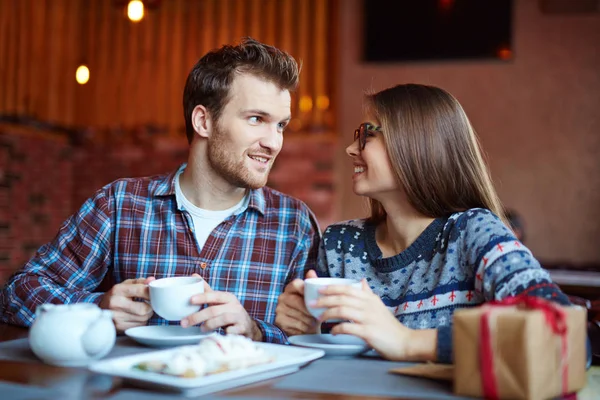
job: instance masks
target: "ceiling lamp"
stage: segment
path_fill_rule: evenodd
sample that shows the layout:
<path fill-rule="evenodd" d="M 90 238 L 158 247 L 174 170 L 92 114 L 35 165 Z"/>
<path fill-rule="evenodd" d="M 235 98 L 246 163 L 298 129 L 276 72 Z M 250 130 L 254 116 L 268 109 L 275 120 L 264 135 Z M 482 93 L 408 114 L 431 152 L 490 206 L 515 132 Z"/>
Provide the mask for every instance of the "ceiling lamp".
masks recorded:
<path fill-rule="evenodd" d="M 86 65 L 82 64 L 77 68 L 76 73 L 76 80 L 79 84 L 83 85 L 87 83 L 88 82 L 90 77 L 90 73 L 89 69 Z"/>
<path fill-rule="evenodd" d="M 138 22 L 142 20 L 144 16 L 144 5 L 142 1 L 140 0 L 132 0 L 128 2 L 127 10 L 127 14 L 129 19 L 134 22 Z"/>

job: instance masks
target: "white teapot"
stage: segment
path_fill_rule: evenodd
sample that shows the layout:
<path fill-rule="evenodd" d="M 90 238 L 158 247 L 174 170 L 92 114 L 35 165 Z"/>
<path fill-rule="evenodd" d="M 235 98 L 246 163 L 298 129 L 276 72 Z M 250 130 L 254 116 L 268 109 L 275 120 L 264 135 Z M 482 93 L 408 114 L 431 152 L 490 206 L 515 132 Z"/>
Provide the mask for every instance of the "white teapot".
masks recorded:
<path fill-rule="evenodd" d="M 49 364 L 68 367 L 85 366 L 90 362 L 104 357 L 113 348 L 116 338 L 116 331 L 112 319 L 112 312 L 108 310 L 102 310 L 97 305 L 89 303 L 76 303 L 63 305 L 45 304 L 37 307 L 35 320 L 29 332 L 29 343 L 32 351 L 43 361 Z"/>

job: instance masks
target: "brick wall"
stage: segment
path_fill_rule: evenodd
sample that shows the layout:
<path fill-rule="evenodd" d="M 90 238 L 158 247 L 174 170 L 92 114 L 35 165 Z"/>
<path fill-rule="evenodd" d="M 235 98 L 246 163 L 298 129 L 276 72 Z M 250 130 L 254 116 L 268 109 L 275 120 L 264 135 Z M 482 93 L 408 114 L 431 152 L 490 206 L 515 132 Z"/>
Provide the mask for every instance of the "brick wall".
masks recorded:
<path fill-rule="evenodd" d="M 40 246 L 53 238 L 63 221 L 80 207 L 83 202 L 102 186 L 118 178 L 153 175 L 174 170 L 187 158 L 187 141 L 182 138 L 156 137 L 136 143 L 116 143 L 111 144 L 88 142 L 73 145 L 62 136 L 45 132 L 38 132 L 11 127 L 0 127 L 0 283 L 4 282 L 11 273 L 22 266 Z M 335 150 L 335 139 L 328 135 L 322 136 L 288 135 L 283 149 L 270 175 L 269 186 L 297 197 L 306 202 L 315 213 L 322 229 L 337 218 L 334 212 L 333 157 Z"/>
<path fill-rule="evenodd" d="M 0 279 L 2 283 L 14 269 L 23 264 L 40 245 L 52 238 L 63 221 L 72 212 L 71 195 L 73 188 L 73 173 L 72 150 L 69 144 L 63 137 L 46 133 L 42 135 L 23 131 L 15 128 L 10 135 L 0 129 Z"/>
<path fill-rule="evenodd" d="M 324 136 L 286 137 L 283 148 L 274 166 L 269 179 L 269 186 L 305 201 L 314 212 L 319 222 L 321 229 L 336 221 L 337 217 L 334 206 L 335 201 L 334 180 L 334 167 L 336 147 L 336 139 L 328 135 Z"/>
<path fill-rule="evenodd" d="M 96 146 L 92 145 L 76 148 L 74 152 L 74 179 L 76 183 L 73 193 L 74 211 L 87 199 L 103 186 L 117 179 L 127 177 L 137 177 L 154 175 L 172 171 L 187 159 L 187 142 L 183 140 L 168 140 L 156 139 L 151 145 L 139 145 L 131 144 L 110 146 L 112 145 Z"/>

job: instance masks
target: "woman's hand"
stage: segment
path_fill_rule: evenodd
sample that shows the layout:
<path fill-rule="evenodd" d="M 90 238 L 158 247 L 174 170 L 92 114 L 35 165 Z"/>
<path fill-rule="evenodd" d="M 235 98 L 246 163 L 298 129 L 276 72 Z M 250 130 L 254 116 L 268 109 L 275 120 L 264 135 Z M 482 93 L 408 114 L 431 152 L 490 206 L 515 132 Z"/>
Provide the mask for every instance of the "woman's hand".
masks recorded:
<path fill-rule="evenodd" d="M 401 324 L 380 299 L 378 295 L 374 294 L 363 278 L 361 289 L 340 285 L 331 285 L 320 290 L 322 297 L 315 302 L 314 306 L 328 308 L 321 316 L 320 321 L 333 320 L 348 320 L 353 322 L 341 323 L 332 328 L 331 334 L 350 334 L 361 338 L 384 358 L 397 361 L 436 360 L 436 352 L 437 330 L 413 330 Z"/>
<path fill-rule="evenodd" d="M 318 325 L 316 320 L 311 315 L 306 308 L 304 302 L 304 281 L 300 279 L 296 279 L 288 284 L 285 288 L 283 293 L 279 296 L 276 311 L 275 325 L 284 331 L 286 335 L 290 336 L 313 333 L 317 331 Z M 313 270 L 309 270 L 305 278 L 316 278 L 317 274 Z"/>

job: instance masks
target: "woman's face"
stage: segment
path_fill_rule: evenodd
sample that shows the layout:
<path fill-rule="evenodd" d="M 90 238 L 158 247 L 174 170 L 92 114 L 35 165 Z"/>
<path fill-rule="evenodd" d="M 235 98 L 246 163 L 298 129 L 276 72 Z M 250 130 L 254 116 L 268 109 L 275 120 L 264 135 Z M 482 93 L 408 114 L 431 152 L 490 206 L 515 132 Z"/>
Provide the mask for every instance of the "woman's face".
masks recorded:
<path fill-rule="evenodd" d="M 395 177 L 386 149 L 382 131 L 379 122 L 371 116 L 367 116 L 355 134 L 355 139 L 351 145 L 347 147 L 346 152 L 353 160 L 353 191 L 358 195 L 367 196 L 380 201 L 387 194 L 398 191 L 400 187 Z"/>

